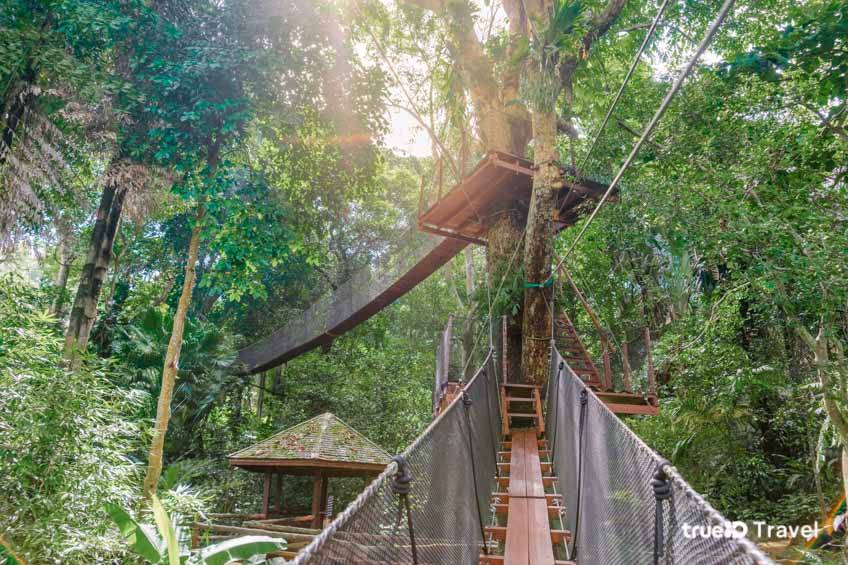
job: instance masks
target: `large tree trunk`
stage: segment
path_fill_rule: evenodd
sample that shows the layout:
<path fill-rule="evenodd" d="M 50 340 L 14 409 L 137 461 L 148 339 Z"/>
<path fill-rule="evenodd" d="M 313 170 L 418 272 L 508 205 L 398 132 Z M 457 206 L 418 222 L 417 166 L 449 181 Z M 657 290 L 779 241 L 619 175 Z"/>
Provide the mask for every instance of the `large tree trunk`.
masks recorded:
<path fill-rule="evenodd" d="M 88 344 L 91 330 L 96 318 L 98 302 L 111 260 L 114 241 L 120 222 L 124 202 L 127 194 L 128 186 L 123 177 L 123 160 L 115 160 L 110 166 L 98 208 L 85 263 L 82 270 L 77 291 L 71 311 L 64 345 L 63 358 L 73 369 L 78 368 L 80 361 L 80 353 L 84 352 Z"/>
<path fill-rule="evenodd" d="M 164 440 L 171 414 L 171 402 L 177 374 L 187 314 L 191 303 L 196 271 L 196 265 L 201 236 L 202 222 L 205 211 L 202 203 L 198 208 L 189 245 L 182 290 L 174 318 L 172 330 L 164 363 L 161 387 L 157 408 L 157 413 L 149 456 L 148 466 L 143 488 L 144 499 L 148 500 L 156 491 L 157 484 L 163 467 Z"/>
<path fill-rule="evenodd" d="M 516 211 L 506 211 L 495 219 L 488 232 L 488 242 L 487 265 L 493 300 L 504 277 L 508 278 L 519 269 L 521 262 L 521 241 L 524 222 L 524 217 Z M 520 308 L 516 315 L 507 314 L 507 337 L 506 341 L 507 361 L 507 376 L 510 382 L 518 382 L 521 374 L 521 328 L 522 312 Z M 508 279 L 501 290 L 501 297 L 509 292 Z M 494 320 L 496 331 L 500 332 L 500 320 Z"/>
<path fill-rule="evenodd" d="M 551 332 L 552 287 L 550 283 L 553 230 L 553 216 L 557 195 L 562 183 L 555 144 L 557 119 L 554 111 L 534 111 L 533 116 L 534 146 L 534 159 L 537 170 L 533 180 L 533 187 L 527 223 L 524 263 L 525 278 L 530 287 L 526 289 L 524 299 L 522 361 L 522 382 L 542 385 L 546 382 L 548 373 Z"/>
<path fill-rule="evenodd" d="M 60 320 L 63 315 L 64 306 L 67 300 L 66 294 L 70 268 L 74 258 L 72 250 L 71 231 L 64 221 L 60 221 L 58 228 L 58 236 L 59 240 L 57 254 L 58 270 L 54 280 L 54 284 L 56 295 L 50 309 L 50 314 Z"/>

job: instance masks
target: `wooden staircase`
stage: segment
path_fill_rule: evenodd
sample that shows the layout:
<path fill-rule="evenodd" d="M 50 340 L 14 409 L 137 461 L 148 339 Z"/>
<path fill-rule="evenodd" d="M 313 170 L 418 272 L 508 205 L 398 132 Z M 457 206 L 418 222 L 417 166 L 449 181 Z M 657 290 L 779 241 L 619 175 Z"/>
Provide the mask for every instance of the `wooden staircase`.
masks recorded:
<path fill-rule="evenodd" d="M 577 333 L 572 322 L 565 312 L 563 311 L 556 323 L 555 339 L 557 348 L 564 359 L 572 369 L 587 385 L 602 389 L 604 385 L 598 370 Z"/>
<path fill-rule="evenodd" d="M 658 405 L 656 393 L 644 395 L 626 391 L 616 392 L 612 387 L 611 379 L 609 375 L 609 362 L 605 361 L 605 373 L 599 372 L 587 350 L 577 334 L 572 322 L 564 311 L 556 322 L 555 341 L 558 349 L 563 358 L 575 374 L 579 376 L 614 413 L 619 414 L 642 415 L 658 415 Z"/>
<path fill-rule="evenodd" d="M 509 436 L 512 427 L 533 427 L 540 437 L 544 434 L 545 428 L 541 395 L 539 386 L 513 383 L 502 383 L 500 387 L 500 396 L 502 427 L 502 435 L 505 437 Z"/>

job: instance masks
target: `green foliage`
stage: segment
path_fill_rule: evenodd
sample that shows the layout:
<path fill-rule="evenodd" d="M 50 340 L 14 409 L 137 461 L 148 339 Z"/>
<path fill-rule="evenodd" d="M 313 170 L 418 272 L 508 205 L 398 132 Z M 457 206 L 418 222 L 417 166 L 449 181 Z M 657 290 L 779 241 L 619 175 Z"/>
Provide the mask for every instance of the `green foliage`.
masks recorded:
<path fill-rule="evenodd" d="M 192 445 L 199 449 L 195 435 L 209 416 L 213 407 L 238 380 L 230 368 L 234 358 L 236 338 L 212 323 L 190 318 L 186 324 L 172 416 L 174 424 L 170 445 L 176 453 L 193 452 Z M 119 382 L 124 386 L 145 391 L 147 400 L 140 416 L 153 419 L 156 412 L 156 402 L 161 384 L 161 369 L 167 349 L 173 321 L 173 313 L 166 305 L 153 309 L 148 309 L 136 318 L 118 326 L 111 343 L 111 352 L 113 357 L 123 360 L 127 367 Z"/>
<path fill-rule="evenodd" d="M 134 553 L 153 564 L 172 565 L 225 565 L 234 560 L 243 560 L 285 549 L 287 544 L 284 539 L 262 536 L 247 536 L 225 541 L 205 547 L 194 553 L 181 549 L 180 530 L 157 497 L 154 495 L 151 502 L 151 509 L 156 527 L 139 523 L 117 505 L 112 504 L 108 505 L 108 513 L 120 530 L 126 543 Z M 251 563 L 259 563 L 255 559 L 251 559 Z"/>
<path fill-rule="evenodd" d="M 107 503 L 129 504 L 135 495 L 136 469 L 126 455 L 136 448 L 138 425 L 125 417 L 138 403 L 138 394 L 109 385 L 118 368 L 90 357 L 79 371 L 71 372 L 61 367 L 61 338 L 55 332 L 54 320 L 46 315 L 41 295 L 18 279 L 6 275 L 0 281 L 0 384 L 5 392 L 0 404 L 0 528 L 28 559 L 34 562 L 90 563 L 93 558 L 111 558 L 121 554 L 116 539 L 108 527 L 104 508 Z"/>
<path fill-rule="evenodd" d="M 154 563 L 162 561 L 163 554 L 167 551 L 164 546 L 164 540 L 157 536 L 154 527 L 137 523 L 130 515 L 119 506 L 114 504 L 107 504 L 107 511 L 112 520 L 117 524 L 125 541 L 131 550 L 143 558 Z"/>

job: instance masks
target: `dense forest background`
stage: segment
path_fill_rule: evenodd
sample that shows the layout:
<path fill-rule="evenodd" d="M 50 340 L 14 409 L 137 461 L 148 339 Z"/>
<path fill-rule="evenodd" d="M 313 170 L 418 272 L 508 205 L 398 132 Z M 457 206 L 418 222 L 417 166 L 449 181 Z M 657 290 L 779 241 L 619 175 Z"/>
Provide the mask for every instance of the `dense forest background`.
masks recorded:
<path fill-rule="evenodd" d="M 521 56 L 507 48 L 509 34 L 496 4 L 459 2 L 449 21 L 421 2 L 205 1 L 0 0 L 0 535 L 34 563 L 120 561 L 126 549 L 106 512 L 106 502 L 139 509 L 155 466 L 157 437 L 162 441 L 162 473 L 151 484 L 168 509 L 183 516 L 257 510 L 262 486 L 246 472 L 226 468 L 225 455 L 316 414 L 330 410 L 392 453 L 401 451 L 429 422 L 436 336 L 452 313 L 470 332 L 485 326 L 487 273 L 484 248 L 467 251 L 389 308 L 328 346 L 258 376 L 239 376 L 233 366 L 236 350 L 279 327 L 356 271 L 390 257 L 415 230 L 420 190 L 450 183 L 480 157 L 468 100 L 460 93 L 449 22 L 468 20 L 502 73 Z M 848 91 L 848 15 L 841 1 L 741 3 L 625 178 L 617 202 L 604 207 L 566 265 L 615 341 L 632 344 L 632 365 L 643 372 L 642 329 L 652 331 L 662 407 L 659 417 L 628 419 L 628 424 L 728 518 L 786 524 L 806 523 L 825 514 L 842 493 L 842 444 L 848 437 L 848 368 L 842 346 L 848 336 Z M 672 2 L 665 22 L 583 170 L 594 179 L 610 180 L 705 28 L 718 2 Z M 561 161 L 580 163 L 658 6 L 654 1 L 627 2 L 610 33 L 597 41 L 562 100 L 570 124 L 556 139 Z M 399 122 L 413 124 L 441 158 L 402 153 L 387 142 Z M 596 354 L 600 347 L 593 325 L 568 290 L 558 297 Z M 520 273 L 509 280 L 497 313 L 515 314 L 523 280 Z M 167 435 L 156 434 L 164 383 L 173 387 Z M 569 30 L 604 2 L 559 3 L 574 13 Z M 306 509 L 310 490 L 291 479 L 290 510 Z M 334 486 L 339 501 L 349 501 L 361 483 Z M 554 241 L 560 254 L 576 230 L 565 230 Z"/>

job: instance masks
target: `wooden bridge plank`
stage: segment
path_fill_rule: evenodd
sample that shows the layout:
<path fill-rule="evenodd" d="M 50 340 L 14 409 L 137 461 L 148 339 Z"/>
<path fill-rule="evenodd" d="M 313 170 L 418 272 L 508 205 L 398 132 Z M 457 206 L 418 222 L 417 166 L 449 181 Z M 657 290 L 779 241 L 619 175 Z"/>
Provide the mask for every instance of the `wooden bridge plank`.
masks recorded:
<path fill-rule="evenodd" d="M 527 493 L 526 476 L 526 466 L 527 448 L 526 443 L 527 432 L 523 430 L 514 432 L 512 443 L 512 452 L 510 464 L 510 476 L 508 493 L 513 497 L 526 497 Z"/>
<path fill-rule="evenodd" d="M 553 550 L 551 542 L 551 535 L 547 507 L 544 499 L 528 499 L 528 523 L 529 545 L 529 565 L 549 565 L 554 562 Z"/>
<path fill-rule="evenodd" d="M 525 437 L 525 459 L 524 463 L 525 467 L 525 480 L 526 492 L 525 496 L 530 497 L 540 497 L 544 498 L 545 494 L 541 471 L 541 465 L 535 433 L 531 431 Z"/>
<path fill-rule="evenodd" d="M 555 496 L 545 494 L 544 489 L 545 480 L 542 476 L 538 442 L 535 429 L 513 430 L 509 467 L 510 471 L 509 489 L 504 500 L 507 504 L 496 504 L 496 512 L 501 513 L 507 510 L 507 520 L 504 565 L 550 565 L 554 563 L 552 544 L 552 535 L 549 523 L 549 503 L 556 500 Z"/>
<path fill-rule="evenodd" d="M 523 498 L 511 498 L 509 504 L 509 509 L 505 548 L 505 565 L 527 565 L 530 551 L 529 544 L 530 540 L 529 529 L 528 500 Z"/>

